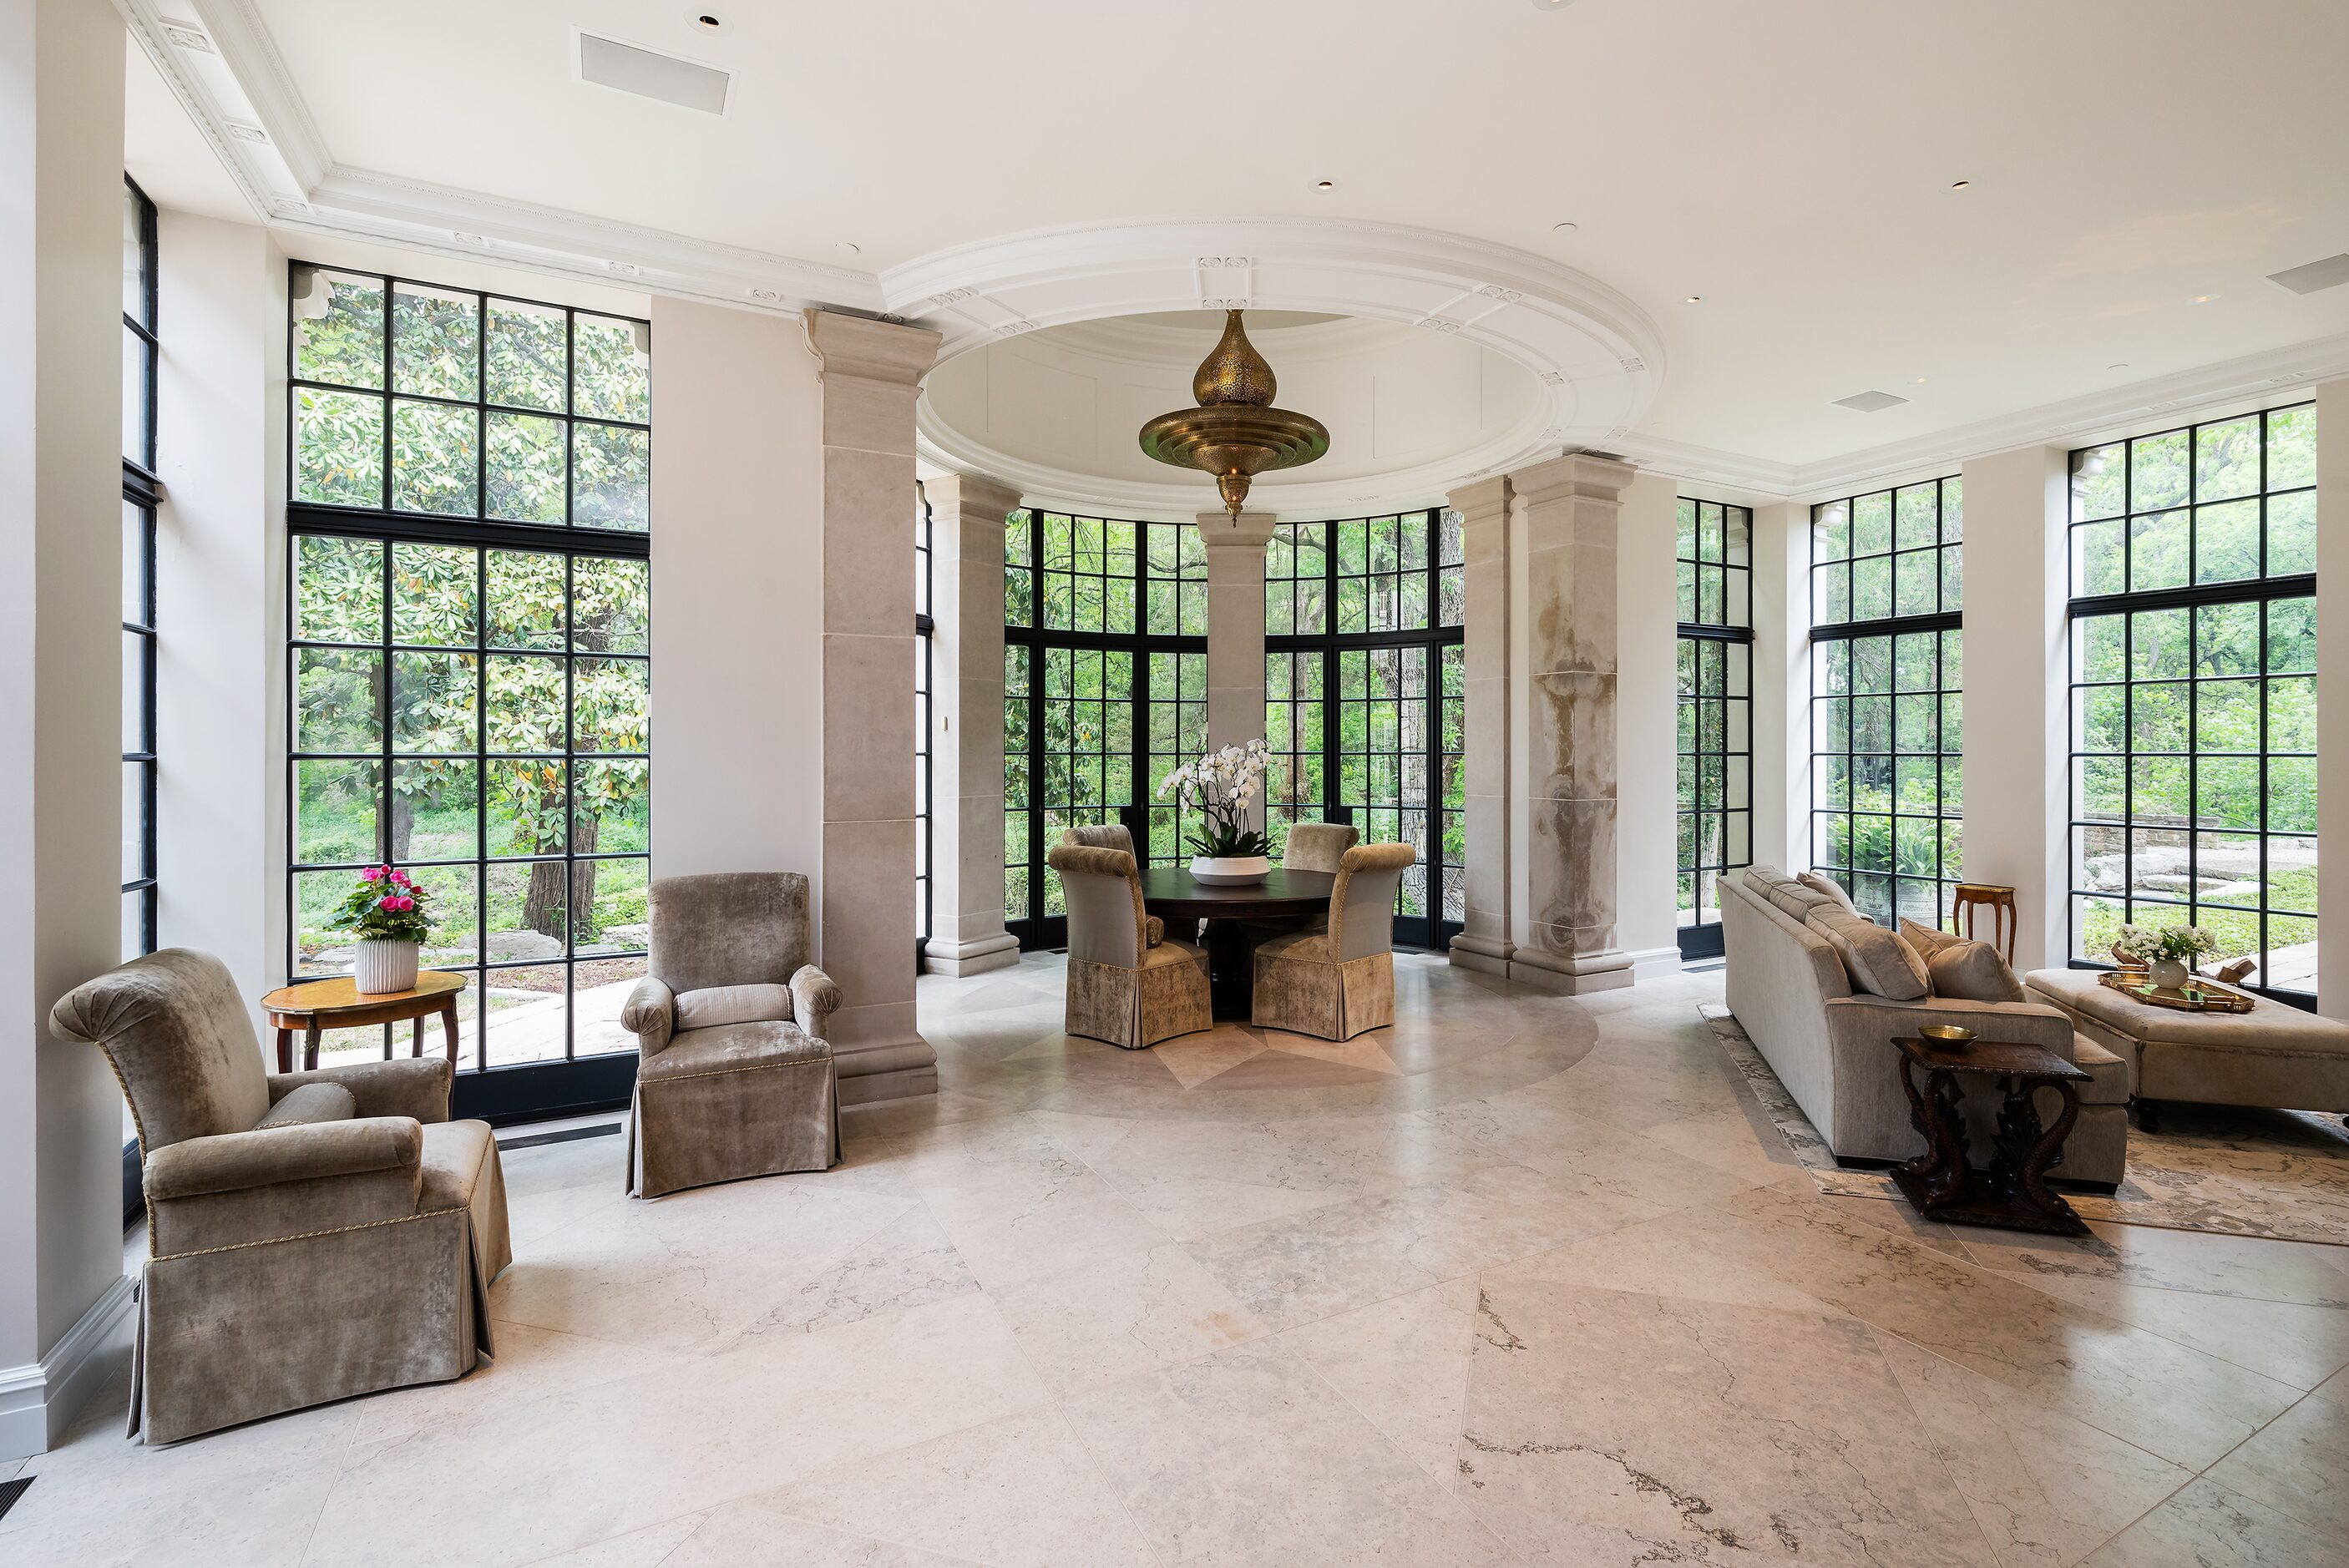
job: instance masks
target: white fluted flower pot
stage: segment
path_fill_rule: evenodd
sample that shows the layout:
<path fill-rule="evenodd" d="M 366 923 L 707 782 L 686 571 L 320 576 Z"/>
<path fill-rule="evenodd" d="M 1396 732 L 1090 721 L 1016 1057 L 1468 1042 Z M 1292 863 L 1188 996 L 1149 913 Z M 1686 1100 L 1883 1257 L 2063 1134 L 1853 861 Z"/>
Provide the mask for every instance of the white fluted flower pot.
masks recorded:
<path fill-rule="evenodd" d="M 2166 990 L 2178 990 L 2186 986 L 2191 973 L 2183 962 L 2166 959 L 2154 959 L 2149 965 L 2149 976 L 2152 985 Z"/>
<path fill-rule="evenodd" d="M 1264 856 L 1235 857 L 1214 857 L 1197 856 L 1190 861 L 1190 872 L 1196 882 L 1208 886 L 1244 886 L 1260 883 L 1271 869 L 1270 860 Z"/>
<path fill-rule="evenodd" d="M 419 974 L 419 943 L 364 939 L 356 944 L 355 979 L 357 991 L 364 995 L 381 995 L 413 990 Z"/>

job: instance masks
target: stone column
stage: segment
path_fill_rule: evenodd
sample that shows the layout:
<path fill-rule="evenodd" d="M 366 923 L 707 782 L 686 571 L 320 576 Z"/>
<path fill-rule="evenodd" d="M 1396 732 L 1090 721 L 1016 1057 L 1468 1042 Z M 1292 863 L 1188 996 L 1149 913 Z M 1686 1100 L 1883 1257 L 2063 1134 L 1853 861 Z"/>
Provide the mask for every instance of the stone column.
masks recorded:
<path fill-rule="evenodd" d="M 927 329 L 812 309 L 802 315 L 808 345 L 822 365 L 823 857 L 820 960 L 845 995 L 831 1026 L 843 1105 L 935 1091 L 935 1054 L 916 1031 L 915 999 L 914 603 L 913 600 L 914 412 L 920 379 L 932 366 L 941 337 Z M 775 679 L 804 678 L 804 671 L 775 670 Z"/>
<path fill-rule="evenodd" d="M 1510 977 L 1569 994 L 1631 985 L 1630 959 L 1619 941 L 1617 779 L 1617 529 L 1622 493 L 1636 471 L 1627 463 L 1591 455 L 1567 455 L 1509 476 L 1524 514 L 1527 618 L 1524 632 L 1525 770 L 1517 781 L 1526 808 L 1525 918 L 1511 933 Z"/>
<path fill-rule="evenodd" d="M 1266 674 L 1264 585 L 1266 549 L 1277 519 L 1271 512 L 1243 511 L 1237 519 L 1222 511 L 1197 515 L 1195 521 L 1206 555 L 1208 620 L 1207 685 L 1208 746 L 1215 748 L 1262 738 L 1265 733 Z M 1251 812 L 1257 827 L 1264 821 L 1261 799 Z"/>
<path fill-rule="evenodd" d="M 1464 738 L 1465 856 L 1463 930 L 1451 939 L 1451 963 L 1499 975 L 1508 974 L 1511 861 L 1509 799 L 1509 480 L 1495 477 L 1469 485 L 1448 495 L 1446 503 L 1463 518 L 1464 670 Z"/>
<path fill-rule="evenodd" d="M 934 713 L 932 793 L 933 932 L 926 951 L 926 968 L 934 974 L 964 975 L 1009 966 L 1018 962 L 1018 941 L 1004 929 L 1004 581 L 1005 519 L 1021 502 L 1018 492 L 988 478 L 959 476 L 928 482 L 934 562 Z"/>

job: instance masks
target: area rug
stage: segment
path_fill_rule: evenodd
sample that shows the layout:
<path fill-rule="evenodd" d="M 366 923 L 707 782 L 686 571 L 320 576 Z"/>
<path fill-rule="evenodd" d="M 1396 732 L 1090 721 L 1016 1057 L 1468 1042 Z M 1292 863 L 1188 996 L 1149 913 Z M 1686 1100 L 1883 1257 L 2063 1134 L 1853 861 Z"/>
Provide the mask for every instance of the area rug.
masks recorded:
<path fill-rule="evenodd" d="M 2336 1117 L 2298 1112 L 2172 1103 L 2165 1104 L 2162 1132 L 2151 1135 L 2131 1127 L 2127 1179 L 2111 1196 L 2065 1191 L 2075 1210 L 2087 1219 L 2183 1230 L 2349 1245 L 2349 1129 Z M 1829 1194 L 1904 1201 L 1887 1172 L 1838 1167 L 1826 1142 L 1728 1010 L 1709 1004 L 1701 1009 L 1712 1030 L 1754 1089 L 1761 1104 L 1819 1190 Z"/>

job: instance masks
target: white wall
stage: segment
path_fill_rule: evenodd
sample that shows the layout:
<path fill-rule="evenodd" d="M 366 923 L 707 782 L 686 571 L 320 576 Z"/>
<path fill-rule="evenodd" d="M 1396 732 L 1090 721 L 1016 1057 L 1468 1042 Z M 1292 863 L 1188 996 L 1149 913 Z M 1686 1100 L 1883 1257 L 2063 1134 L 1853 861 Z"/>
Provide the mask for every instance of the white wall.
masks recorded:
<path fill-rule="evenodd" d="M 1753 862 L 1795 872 L 1810 865 L 1808 704 L 1808 614 L 1809 506 L 1802 503 L 1779 503 L 1753 509 L 1752 618 L 1755 634 L 1753 650 Z"/>
<path fill-rule="evenodd" d="M 653 301 L 653 397 L 657 433 L 653 476 L 652 659 L 655 771 L 652 845 L 657 875 L 741 870 L 791 870 L 819 877 L 823 849 L 821 403 L 816 364 L 796 320 L 663 298 Z"/>
<path fill-rule="evenodd" d="M 9 1022 L 0 1029 L 0 1460 L 41 1450 L 104 1377 L 121 1341 L 120 1097 L 99 1051 L 48 1037 L 47 1014 L 63 992 L 113 965 L 119 956 L 119 792 L 122 26 L 106 0 L 0 0 L 0 995 L 10 998 Z"/>
<path fill-rule="evenodd" d="M 1618 674 L 1617 705 L 1618 945 L 1631 955 L 1636 968 L 1678 967 L 1676 897 L 1677 866 L 1677 671 L 1676 511 L 1681 485 L 1670 476 L 1642 471 L 1625 490 L 1619 518 L 1617 559 Z"/>
<path fill-rule="evenodd" d="M 2018 927 L 2013 963 L 2018 972 L 2064 964 L 2068 956 L 2065 859 L 2068 773 L 2064 534 L 2068 491 L 2068 451 L 2062 447 L 2033 446 L 1963 463 L 1967 593 L 1962 635 L 1965 690 L 1963 874 L 1966 880 L 2014 886 Z"/>
<path fill-rule="evenodd" d="M 2316 392 L 2319 452 L 2318 545 L 2319 841 L 2321 857 L 2349 855 L 2349 589 L 2343 586 L 2349 558 L 2349 378 L 2320 385 Z M 2349 867 L 2320 880 L 2319 1010 L 2329 1016 L 2349 1018 Z"/>
<path fill-rule="evenodd" d="M 158 511 L 158 943 L 202 948 L 227 963 L 259 1021 L 258 998 L 285 975 L 285 655 L 287 555 L 285 531 L 286 261 L 259 226 L 166 211 L 159 213 L 159 469 L 168 497 Z"/>

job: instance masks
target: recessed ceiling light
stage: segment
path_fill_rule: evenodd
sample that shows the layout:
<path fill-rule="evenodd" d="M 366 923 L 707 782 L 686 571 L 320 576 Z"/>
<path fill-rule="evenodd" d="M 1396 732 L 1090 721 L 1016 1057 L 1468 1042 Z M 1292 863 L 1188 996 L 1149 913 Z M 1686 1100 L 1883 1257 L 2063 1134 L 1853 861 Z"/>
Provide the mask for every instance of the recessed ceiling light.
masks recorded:
<path fill-rule="evenodd" d="M 2200 296 L 2197 296 L 2195 303 L 2199 304 L 2209 303 L 2217 296 L 2206 294 Z"/>
<path fill-rule="evenodd" d="M 1928 378 L 1920 377 L 1916 378 L 1916 384 L 1920 385 L 1926 384 Z"/>
<path fill-rule="evenodd" d="M 857 243 L 847 242 L 840 242 L 835 244 L 835 249 L 842 253 L 852 256 L 861 253 L 861 248 Z"/>
<path fill-rule="evenodd" d="M 1572 221 L 1563 221 L 1553 224 L 1553 232 L 1572 233 L 1578 231 L 1578 223 Z"/>
<path fill-rule="evenodd" d="M 723 25 L 721 19 L 715 15 L 707 13 L 695 14 L 693 20 L 696 26 L 703 29 L 712 31 L 719 30 Z"/>
<path fill-rule="evenodd" d="M 1336 181 L 1328 180 L 1323 180 L 1317 182 L 1315 190 L 1325 192 L 1336 190 Z"/>
<path fill-rule="evenodd" d="M 1970 180 L 1961 179 L 1952 182 L 1951 189 L 1962 191 L 1969 188 L 1971 184 Z"/>
<path fill-rule="evenodd" d="M 1700 303 L 1702 296 L 1692 294 L 1685 297 L 1684 303 L 1692 304 Z"/>

